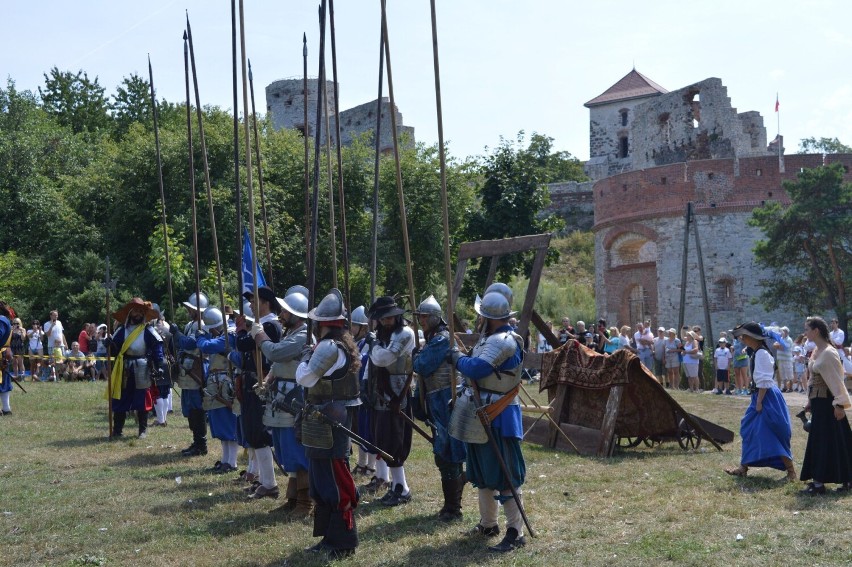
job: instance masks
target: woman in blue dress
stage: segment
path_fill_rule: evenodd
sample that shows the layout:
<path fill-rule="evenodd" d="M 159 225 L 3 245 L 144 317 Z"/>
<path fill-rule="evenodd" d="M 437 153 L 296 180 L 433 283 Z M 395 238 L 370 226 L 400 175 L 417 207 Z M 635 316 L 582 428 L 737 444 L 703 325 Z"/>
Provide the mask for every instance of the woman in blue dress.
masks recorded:
<path fill-rule="evenodd" d="M 751 402 L 741 421 L 742 454 L 739 466 L 725 469 L 725 473 L 735 476 L 745 477 L 750 467 L 767 467 L 786 471 L 785 481 L 797 480 L 791 452 L 791 439 L 792 433 L 789 411 L 785 401 L 774 379 L 774 370 L 775 362 L 767 346 L 767 340 L 773 340 L 759 323 L 752 322 L 739 325 L 732 333 L 753 352 L 750 362 L 752 371 Z"/>

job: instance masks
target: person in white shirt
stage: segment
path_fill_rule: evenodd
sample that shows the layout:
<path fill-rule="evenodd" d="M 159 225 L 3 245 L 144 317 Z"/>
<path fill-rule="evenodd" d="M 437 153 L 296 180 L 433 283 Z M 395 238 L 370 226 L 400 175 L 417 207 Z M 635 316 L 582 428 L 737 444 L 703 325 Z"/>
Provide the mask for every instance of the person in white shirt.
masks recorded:
<path fill-rule="evenodd" d="M 65 354 L 68 349 L 68 345 L 64 333 L 64 328 L 61 322 L 58 318 L 58 311 L 54 310 L 50 312 L 50 319 L 44 324 L 43 328 L 48 337 L 48 362 L 51 367 L 51 380 L 56 381 L 56 373 L 62 371 L 54 368 L 54 364 L 63 364 Z"/>
<path fill-rule="evenodd" d="M 651 330 L 647 328 L 640 322 L 636 324 L 637 331 L 634 334 L 634 341 L 638 356 L 644 366 L 652 372 L 654 368 L 654 353 L 653 349 L 654 343 L 654 338 Z"/>
<path fill-rule="evenodd" d="M 732 395 L 729 385 L 729 367 L 730 363 L 733 359 L 732 353 L 727 344 L 727 339 L 724 337 L 720 337 L 717 347 L 714 352 L 714 359 L 716 371 L 716 387 L 713 393 L 719 395 L 723 394 Z"/>
<path fill-rule="evenodd" d="M 777 382 L 780 382 L 781 391 L 784 393 L 793 391 L 793 340 L 789 335 L 789 330 L 786 326 L 781 328 L 781 341 L 778 341 L 773 344 L 777 366 Z"/>
<path fill-rule="evenodd" d="M 733 330 L 733 334 L 749 347 L 754 353 L 750 361 L 752 380 L 751 402 L 741 421 L 742 454 L 739 466 L 725 469 L 726 473 L 733 476 L 746 477 L 750 467 L 767 467 L 786 471 L 786 481 L 796 481 L 797 477 L 792 459 L 791 446 L 792 431 L 789 412 L 785 400 L 774 380 L 774 359 L 771 354 L 767 342 L 768 337 L 759 323 L 751 322 L 740 325 Z"/>
<path fill-rule="evenodd" d="M 836 348 L 841 359 L 842 362 L 845 357 L 844 343 L 845 341 L 845 332 L 839 328 L 839 323 L 837 317 L 831 320 L 831 330 L 829 334 L 831 344 Z"/>

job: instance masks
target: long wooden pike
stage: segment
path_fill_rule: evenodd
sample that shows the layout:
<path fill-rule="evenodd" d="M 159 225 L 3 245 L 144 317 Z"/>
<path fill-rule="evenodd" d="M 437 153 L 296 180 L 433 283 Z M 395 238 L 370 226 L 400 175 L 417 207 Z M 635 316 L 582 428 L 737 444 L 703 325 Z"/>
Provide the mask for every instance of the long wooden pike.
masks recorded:
<path fill-rule="evenodd" d="M 105 278 L 104 282 L 105 294 L 106 326 L 107 326 L 106 336 L 112 338 L 112 315 L 110 307 L 110 296 L 116 285 L 116 280 L 111 279 L 110 274 L 110 267 L 108 254 L 105 259 Z M 108 348 L 105 364 L 106 368 L 107 384 L 109 439 L 112 439 L 114 435 L 113 410 L 112 381 L 112 359 Z"/>
<path fill-rule="evenodd" d="M 233 115 L 233 157 L 235 192 L 235 214 L 237 262 L 236 267 L 238 282 L 237 312 L 243 313 L 242 295 L 244 286 L 242 265 L 243 261 L 243 248 L 242 239 L 243 235 L 242 218 L 242 195 L 240 181 L 239 134 L 239 123 L 238 74 L 237 59 L 238 55 L 237 38 L 237 17 L 236 0 L 231 0 L 232 28 L 232 93 Z"/>
<path fill-rule="evenodd" d="M 320 30 L 319 55 L 319 75 L 317 93 L 316 124 L 315 132 L 314 167 L 312 183 L 311 224 L 310 264 L 308 274 L 309 305 L 313 306 L 315 302 L 316 272 L 316 255 L 318 224 L 319 170 L 320 149 L 322 125 L 323 90 L 320 86 L 324 80 L 324 67 L 323 62 L 325 55 L 325 26 L 326 0 L 322 0 L 319 10 Z M 309 317 L 307 322 L 308 328 L 308 337 L 312 330 L 312 321 Z"/>
<path fill-rule="evenodd" d="M 326 153 L 328 192 L 329 212 L 329 227 L 330 249 L 332 268 L 332 286 L 338 289 L 338 278 L 337 249 L 335 219 L 335 198 L 334 194 L 331 152 L 331 142 L 330 115 L 328 111 L 327 104 L 328 99 L 325 61 L 323 61 L 323 73 L 324 79 L 321 85 L 323 92 L 323 98 L 326 102 L 324 109 L 326 140 Z"/>
<path fill-rule="evenodd" d="M 186 117 L 188 148 L 188 160 L 189 180 L 191 204 L 191 213 L 193 242 L 195 286 L 196 297 L 197 301 L 200 299 L 200 276 L 197 227 L 196 202 L 195 174 L 194 165 L 190 87 L 189 55 L 188 40 L 188 32 L 186 29 L 183 36 L 184 43 L 185 78 L 186 94 Z M 195 311 L 198 328 L 200 330 L 202 325 L 201 314 L 201 309 Z"/>
<path fill-rule="evenodd" d="M 151 60 L 149 55 L 148 60 L 150 91 L 157 164 L 158 183 L 160 192 L 162 225 L 163 235 L 164 250 L 169 301 L 169 313 L 171 317 L 175 317 L 175 312 L 170 259 L 169 241 L 168 236 L 165 198 L 160 143 L 159 138 L 158 115 L 158 107 L 156 99 Z"/>
<path fill-rule="evenodd" d="M 416 308 L 417 297 L 414 290 L 412 267 L 407 222 L 407 218 L 404 198 L 401 172 L 396 114 L 396 108 L 393 88 L 392 71 L 388 33 L 386 6 L 386 0 L 381 0 L 382 35 L 384 39 L 384 45 L 385 59 L 387 66 L 388 89 L 390 108 L 392 135 L 394 150 L 394 157 L 399 208 L 408 286 L 409 299 L 412 309 Z M 415 317 L 411 324 L 416 338 L 418 335 L 418 325 Z"/>
<path fill-rule="evenodd" d="M 378 220 L 379 198 L 380 167 L 381 149 L 381 121 L 383 78 L 384 54 L 384 35 L 380 32 L 380 45 L 378 89 L 376 116 L 376 127 L 374 135 L 375 141 L 374 177 L 373 198 L 372 225 L 371 264 L 371 294 L 370 305 L 374 304 L 376 297 Z"/>
<path fill-rule="evenodd" d="M 219 252 L 211 183 L 210 176 L 206 143 L 203 124 L 203 116 L 200 98 L 190 23 L 187 13 L 187 32 L 191 63 L 196 107 L 196 111 L 202 154 L 210 224 L 216 269 L 218 291 L 220 306 L 224 310 L 224 295 L 222 277 L 222 271 Z M 201 318 L 199 312 L 199 331 L 201 328 Z"/>
<path fill-rule="evenodd" d="M 257 292 L 258 284 L 258 260 L 256 250 L 256 239 L 251 150 L 251 141 L 248 121 L 249 113 L 247 69 L 247 59 L 245 45 L 245 31 L 244 0 L 239 0 L 239 18 L 242 78 L 244 147 L 246 170 L 246 178 L 249 219 L 250 243 L 252 254 L 252 271 L 255 288 L 252 295 L 252 311 L 259 319 L 259 296 Z M 256 367 L 259 378 L 263 371 L 260 356 L 259 347 L 255 352 L 257 361 Z"/>
<path fill-rule="evenodd" d="M 447 291 L 447 320 L 450 337 L 455 337 L 454 326 L 454 312 L 453 283 L 449 242 L 450 238 L 449 227 L 448 201 L 444 136 L 443 137 L 442 103 L 440 81 L 439 57 L 435 0 L 430 0 L 433 53 L 438 136 L 442 208 L 445 280 Z M 452 372 L 452 402 L 454 405 L 456 398 L 456 374 L 454 366 Z"/>
<path fill-rule="evenodd" d="M 258 183 L 260 194 L 263 229 L 265 242 L 268 276 L 270 285 L 274 290 L 274 280 L 268 226 L 267 213 L 264 189 L 262 164 L 259 135 L 258 131 L 253 82 L 253 77 L 250 59 L 248 61 L 248 71 L 254 139 L 255 156 L 257 161 L 258 177 Z"/>
<path fill-rule="evenodd" d="M 303 32 L 303 111 L 304 115 L 303 120 L 304 158 L 304 185 L 305 193 L 304 204 L 305 250 L 305 262 L 306 278 L 311 260 L 310 199 L 311 188 L 310 183 L 309 160 L 309 146 L 310 130 L 308 120 L 308 106 L 309 102 L 308 93 L 308 67 L 307 63 L 308 51 L 306 33 Z"/>
<path fill-rule="evenodd" d="M 344 269 L 344 287 L 343 294 L 349 322 L 351 329 L 351 311 L 349 274 L 350 270 L 348 246 L 346 227 L 345 198 L 343 181 L 341 136 L 339 106 L 339 88 L 336 57 L 336 39 L 333 0 L 329 0 L 329 21 L 332 55 L 333 82 L 334 92 L 334 109 L 336 132 L 336 143 L 337 163 L 339 219 Z"/>

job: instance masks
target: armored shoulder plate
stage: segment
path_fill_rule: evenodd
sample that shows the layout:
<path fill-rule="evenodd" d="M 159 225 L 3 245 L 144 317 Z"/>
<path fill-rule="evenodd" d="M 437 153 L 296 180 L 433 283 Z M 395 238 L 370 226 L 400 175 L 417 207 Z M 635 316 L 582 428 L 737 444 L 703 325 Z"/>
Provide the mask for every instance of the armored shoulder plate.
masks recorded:
<path fill-rule="evenodd" d="M 414 349 L 414 330 L 410 327 L 406 326 L 391 335 L 387 349 L 397 354 L 403 353 L 407 351 L 410 352 Z"/>
<path fill-rule="evenodd" d="M 486 361 L 496 368 L 515 354 L 518 344 L 513 333 L 507 332 L 501 332 L 489 336 L 479 342 L 473 349 L 472 356 L 479 358 Z"/>
<path fill-rule="evenodd" d="M 148 326 L 147 330 L 149 331 L 151 335 L 155 340 L 159 342 L 163 342 L 163 338 L 162 337 L 154 326 Z"/>
<path fill-rule="evenodd" d="M 331 340 L 322 340 L 317 346 L 313 353 L 309 362 L 308 366 L 312 373 L 321 378 L 325 375 L 332 366 L 337 362 L 339 354 L 338 344 Z"/>

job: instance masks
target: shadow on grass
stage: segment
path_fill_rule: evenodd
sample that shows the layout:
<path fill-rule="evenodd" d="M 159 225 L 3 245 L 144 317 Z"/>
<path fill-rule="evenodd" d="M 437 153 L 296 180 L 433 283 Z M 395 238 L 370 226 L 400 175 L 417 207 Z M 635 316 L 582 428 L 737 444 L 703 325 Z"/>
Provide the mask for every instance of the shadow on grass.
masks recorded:
<path fill-rule="evenodd" d="M 108 434 L 98 434 L 97 436 L 56 440 L 45 444 L 49 446 L 61 448 L 80 448 L 93 446 L 109 442 Z"/>
<path fill-rule="evenodd" d="M 230 514 L 221 518 L 216 518 L 208 523 L 207 533 L 216 538 L 227 538 L 241 535 L 245 533 L 285 525 L 281 520 L 280 516 L 268 513 L 268 508 L 264 507 L 263 509 L 252 510 L 242 514 Z M 206 506 L 209 508 L 216 504 L 230 500 L 230 497 L 224 495 L 219 497 L 212 497 L 193 502 L 193 510 L 205 505 L 203 501 L 209 501 Z M 259 501 L 250 505 L 262 505 Z"/>

